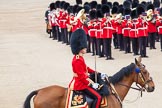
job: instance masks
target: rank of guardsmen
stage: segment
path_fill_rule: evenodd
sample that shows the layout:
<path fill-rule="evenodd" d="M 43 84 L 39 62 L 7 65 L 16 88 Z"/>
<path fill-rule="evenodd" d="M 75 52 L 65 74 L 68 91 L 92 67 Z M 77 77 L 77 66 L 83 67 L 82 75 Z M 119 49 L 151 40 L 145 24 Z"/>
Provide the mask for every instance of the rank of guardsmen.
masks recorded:
<path fill-rule="evenodd" d="M 77 29 L 82 28 L 85 32 L 87 36 L 87 45 L 88 43 L 87 52 L 92 54 L 92 56 L 97 55 L 99 58 L 106 57 L 106 60 L 113 60 L 112 48 L 122 51 L 126 54 L 131 52 L 134 56 L 139 55 L 142 57 L 148 57 L 147 49 L 152 50 L 156 49 L 155 42 L 160 42 L 160 47 L 162 52 L 162 8 L 160 8 L 160 1 L 156 0 L 148 2 L 144 1 L 140 2 L 137 0 L 126 0 L 121 4 L 118 2 L 112 2 L 105 0 L 101 0 L 101 4 L 96 1 L 93 1 L 82 3 L 82 0 L 76 0 L 76 4 L 72 5 L 66 1 L 58 1 L 60 0 L 50 3 L 48 9 L 45 13 L 45 19 L 47 26 L 47 33 L 50 34 L 50 38 L 53 38 L 54 40 L 58 40 L 58 42 L 62 42 L 64 44 L 69 45 L 70 43 L 71 34 Z"/>

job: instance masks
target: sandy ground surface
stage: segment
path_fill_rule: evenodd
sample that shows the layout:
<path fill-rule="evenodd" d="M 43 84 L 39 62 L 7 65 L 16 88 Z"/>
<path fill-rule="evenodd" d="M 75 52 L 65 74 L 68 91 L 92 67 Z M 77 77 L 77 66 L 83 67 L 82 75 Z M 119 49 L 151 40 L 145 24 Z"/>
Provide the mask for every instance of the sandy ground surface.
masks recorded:
<path fill-rule="evenodd" d="M 22 108 L 23 102 L 28 94 L 33 90 L 37 89 L 51 85 L 57 84 L 62 86 L 67 87 L 68 84 L 72 77 L 72 72 L 71 65 L 72 55 L 70 49 L 70 47 L 48 38 L 49 37 L 45 32 L 44 13 L 47 7 L 51 0 L 1 0 L 0 3 L 0 108 Z M 162 77 L 161 79 L 162 71 L 162 53 L 160 50 L 160 44 L 156 43 L 157 50 L 147 50 L 149 58 L 143 59 L 143 62 L 146 66 L 154 80 L 156 87 L 155 91 L 152 93 L 144 93 L 142 98 L 140 98 L 133 102 L 138 96 L 138 91 L 130 90 L 124 102 L 124 108 L 162 108 L 161 98 L 162 96 L 161 89 L 162 91 Z M 105 58 L 101 59 L 97 58 L 97 70 L 106 73 L 111 76 L 124 66 L 125 66 L 133 62 L 135 57 L 130 54 L 126 54 L 113 49 L 112 53 L 115 60 L 113 61 L 106 61 Z M 94 68 L 94 57 L 91 56 L 91 54 L 85 54 L 86 62 L 90 67 Z"/>

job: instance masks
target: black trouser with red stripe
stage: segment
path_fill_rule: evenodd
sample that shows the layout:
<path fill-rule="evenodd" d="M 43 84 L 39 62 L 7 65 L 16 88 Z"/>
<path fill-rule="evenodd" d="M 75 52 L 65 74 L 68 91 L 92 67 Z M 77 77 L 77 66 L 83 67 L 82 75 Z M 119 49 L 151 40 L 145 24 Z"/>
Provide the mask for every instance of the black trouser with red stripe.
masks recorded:
<path fill-rule="evenodd" d="M 117 35 L 117 33 L 113 33 L 113 41 L 114 47 L 115 49 L 119 48 L 118 40 Z"/>
<path fill-rule="evenodd" d="M 124 45 L 125 54 L 126 53 L 130 53 L 131 51 L 130 44 L 130 40 L 129 36 L 124 36 L 123 39 L 124 43 L 123 41 Z"/>
<path fill-rule="evenodd" d="M 103 38 L 104 48 L 104 54 L 105 54 L 107 58 L 112 58 L 111 48 L 111 44 L 112 38 L 105 38 L 104 40 Z"/>
<path fill-rule="evenodd" d="M 142 57 L 146 56 L 146 38 L 148 37 L 145 36 L 141 36 L 143 37 L 139 37 L 139 42 L 140 50 L 140 54 Z"/>
<path fill-rule="evenodd" d="M 134 55 L 138 55 L 139 49 L 139 45 L 138 38 L 131 38 L 132 42 L 132 47 Z"/>
<path fill-rule="evenodd" d="M 152 33 L 149 33 L 149 39 L 150 45 L 150 49 L 155 49 L 155 42 L 156 36 L 156 32 Z"/>
<path fill-rule="evenodd" d="M 92 45 L 92 52 L 93 54 L 91 55 L 96 55 L 94 54 L 98 55 L 98 54 L 97 50 L 98 52 L 97 47 L 97 42 L 95 37 L 90 37 Z"/>
<path fill-rule="evenodd" d="M 103 57 L 104 55 L 104 50 L 103 39 L 101 38 L 96 38 L 97 42 L 97 46 L 98 52 L 99 57 Z"/>
<path fill-rule="evenodd" d="M 118 40 L 120 48 L 120 51 L 124 51 L 124 46 L 123 39 L 123 35 L 122 34 L 118 34 Z"/>
<path fill-rule="evenodd" d="M 100 106 L 101 100 L 102 98 L 99 93 L 98 93 L 93 89 L 91 87 L 87 87 L 89 88 L 83 90 L 83 92 L 91 98 L 95 100 L 93 102 L 91 108 L 99 108 Z"/>

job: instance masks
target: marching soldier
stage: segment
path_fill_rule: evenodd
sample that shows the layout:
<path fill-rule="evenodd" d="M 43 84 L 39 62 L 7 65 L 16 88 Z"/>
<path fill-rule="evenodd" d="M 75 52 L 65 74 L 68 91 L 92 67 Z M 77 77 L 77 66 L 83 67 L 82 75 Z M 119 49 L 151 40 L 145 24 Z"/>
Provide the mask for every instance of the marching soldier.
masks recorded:
<path fill-rule="evenodd" d="M 50 33 L 50 39 L 51 37 L 51 27 L 49 23 L 49 17 L 50 9 L 49 6 L 45 13 L 45 17 L 46 27 L 46 31 L 49 35 Z"/>
<path fill-rule="evenodd" d="M 132 49 L 134 56 L 136 55 L 140 55 L 138 54 L 139 50 L 139 45 L 137 31 L 137 22 L 138 24 L 137 16 L 137 12 L 135 11 L 137 11 L 135 8 L 133 11 L 132 9 L 131 16 L 132 20 L 130 25 L 131 29 L 130 32 L 130 36 L 129 37 L 131 38 L 132 44 Z"/>
<path fill-rule="evenodd" d="M 131 28 L 130 27 L 130 22 L 131 24 L 130 17 L 131 9 L 130 8 L 126 8 L 124 11 L 124 17 L 125 17 L 123 21 L 122 22 L 122 27 L 123 41 L 124 45 L 125 55 L 127 53 L 131 53 L 130 43 L 130 39 L 129 34 Z"/>
<path fill-rule="evenodd" d="M 112 60 L 115 58 L 112 58 L 111 44 L 112 38 L 112 24 L 110 18 L 110 16 L 109 11 L 110 13 L 109 9 L 110 10 L 108 5 L 104 4 L 103 6 L 102 4 L 102 12 L 104 15 L 102 27 L 103 29 L 103 34 L 102 35 L 104 47 L 104 53 L 106 57 L 106 60 Z"/>
<path fill-rule="evenodd" d="M 138 21 L 137 26 L 138 30 L 137 33 L 139 38 L 139 42 L 140 52 L 141 57 L 148 57 L 146 54 L 146 40 L 148 36 L 147 27 L 147 22 L 142 15 L 142 12 L 145 12 L 144 8 L 140 6 L 138 7 L 137 8 Z"/>

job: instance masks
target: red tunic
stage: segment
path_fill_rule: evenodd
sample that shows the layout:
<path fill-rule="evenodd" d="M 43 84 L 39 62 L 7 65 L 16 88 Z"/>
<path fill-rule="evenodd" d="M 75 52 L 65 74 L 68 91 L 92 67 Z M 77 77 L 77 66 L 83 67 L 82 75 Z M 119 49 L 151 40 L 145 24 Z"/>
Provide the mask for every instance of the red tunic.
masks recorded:
<path fill-rule="evenodd" d="M 156 23 L 152 23 L 151 21 L 148 21 L 148 29 L 149 27 L 148 31 L 149 33 L 153 33 L 157 32 L 156 27 Z"/>
<path fill-rule="evenodd" d="M 142 21 L 142 19 L 140 17 L 138 20 L 138 25 L 137 23 L 138 32 L 137 30 L 138 37 L 148 36 L 148 34 L 147 23 Z"/>
<path fill-rule="evenodd" d="M 89 36 L 92 37 L 96 37 L 96 31 L 97 31 L 94 27 L 93 23 L 97 21 L 93 20 L 91 20 L 89 25 L 88 26 L 89 30 L 88 31 Z"/>
<path fill-rule="evenodd" d="M 122 23 L 122 26 L 123 30 L 122 28 L 122 33 L 124 37 L 129 37 L 131 27 L 130 29 L 130 23 L 128 23 L 128 20 L 124 20 Z"/>
<path fill-rule="evenodd" d="M 82 56 L 78 56 L 77 58 L 76 54 L 73 58 L 72 63 L 72 67 L 74 74 L 74 76 L 72 80 L 69 85 L 70 88 L 74 90 L 82 90 L 87 88 L 90 82 L 91 81 L 88 81 L 89 78 L 88 73 L 92 73 L 95 71 L 86 66 L 84 59 Z"/>
<path fill-rule="evenodd" d="M 159 27 L 157 27 L 158 29 L 158 34 L 162 34 L 162 20 L 161 19 L 156 21 L 156 25 Z"/>

